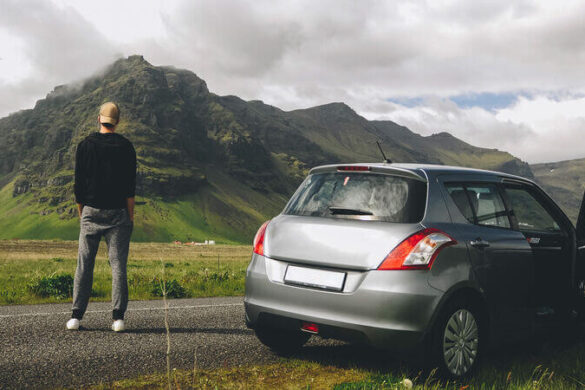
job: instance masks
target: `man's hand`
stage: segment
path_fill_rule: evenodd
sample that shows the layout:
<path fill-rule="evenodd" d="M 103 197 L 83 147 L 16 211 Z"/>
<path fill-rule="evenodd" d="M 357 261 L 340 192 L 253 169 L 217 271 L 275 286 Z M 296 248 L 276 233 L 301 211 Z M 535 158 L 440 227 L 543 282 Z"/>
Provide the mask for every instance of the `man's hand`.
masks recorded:
<path fill-rule="evenodd" d="M 131 221 L 134 222 L 134 214 L 135 198 L 133 197 L 126 199 L 128 213 Z"/>
<path fill-rule="evenodd" d="M 78 213 L 79 218 L 81 218 L 82 212 L 84 205 L 80 203 L 77 203 L 77 207 Z"/>

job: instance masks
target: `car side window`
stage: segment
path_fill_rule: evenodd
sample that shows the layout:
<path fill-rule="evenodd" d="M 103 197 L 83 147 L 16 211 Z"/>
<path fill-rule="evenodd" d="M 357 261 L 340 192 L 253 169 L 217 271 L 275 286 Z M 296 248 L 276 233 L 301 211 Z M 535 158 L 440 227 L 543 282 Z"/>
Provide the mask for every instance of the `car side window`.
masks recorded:
<path fill-rule="evenodd" d="M 509 217 L 502 198 L 499 192 L 497 185 L 490 183 L 475 183 L 471 184 L 451 183 L 447 183 L 446 188 L 454 202 L 465 218 L 472 223 L 484 226 L 507 228 L 511 228 Z"/>
<path fill-rule="evenodd" d="M 449 194 L 456 205 L 464 217 L 471 223 L 475 223 L 475 218 L 472 209 L 469 197 L 468 196 L 465 187 L 455 184 L 446 184 L 446 188 Z"/>
<path fill-rule="evenodd" d="M 513 212 L 518 222 L 518 227 L 520 231 L 537 232 L 561 232 L 561 228 L 554 218 L 543 206 L 528 188 L 512 186 L 506 186 L 506 193 L 510 203 Z"/>

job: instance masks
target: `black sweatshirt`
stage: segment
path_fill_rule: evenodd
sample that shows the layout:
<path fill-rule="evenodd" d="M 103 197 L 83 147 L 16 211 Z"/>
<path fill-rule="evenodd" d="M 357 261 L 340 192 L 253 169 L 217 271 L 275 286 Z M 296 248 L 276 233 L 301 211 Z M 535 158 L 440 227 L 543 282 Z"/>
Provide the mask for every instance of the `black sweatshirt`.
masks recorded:
<path fill-rule="evenodd" d="M 136 154 L 131 142 L 123 136 L 116 133 L 100 133 L 96 132 L 88 136 L 78 144 L 76 155 L 74 192 L 77 203 L 101 209 L 115 209 L 126 208 L 126 199 L 135 196 L 136 170 Z"/>

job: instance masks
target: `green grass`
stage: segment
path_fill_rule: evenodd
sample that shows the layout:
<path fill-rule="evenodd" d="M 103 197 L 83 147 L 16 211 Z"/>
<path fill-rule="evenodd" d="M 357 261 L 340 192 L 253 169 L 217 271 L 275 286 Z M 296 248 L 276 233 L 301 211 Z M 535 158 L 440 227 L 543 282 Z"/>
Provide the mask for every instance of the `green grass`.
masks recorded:
<path fill-rule="evenodd" d="M 177 284 L 184 289 L 183 297 L 237 296 L 244 294 L 244 281 L 246 268 L 250 258 L 251 248 L 247 246 L 191 246 L 168 244 L 132 243 L 128 264 L 128 281 L 130 298 L 134 300 L 143 300 L 161 298 L 154 286 L 160 283 L 163 266 L 166 280 Z M 60 275 L 75 275 L 77 242 L 25 241 L 10 241 L 0 241 L 0 305 L 15 304 L 29 304 L 70 301 L 70 297 L 58 293 L 50 294 L 41 293 L 48 288 L 38 288 L 39 281 L 47 282 Z M 95 264 L 92 301 L 109 301 L 111 297 L 111 272 L 105 251 L 105 243 L 102 242 Z"/>
<path fill-rule="evenodd" d="M 282 359 L 277 363 L 268 365 L 235 367 L 210 370 L 202 370 L 196 369 L 192 371 L 178 370 L 172 370 L 172 388 L 177 389 L 292 389 L 331 389 L 337 384 L 350 380 L 368 378 L 368 371 L 356 368 L 350 369 L 293 359 Z M 168 388 L 167 373 L 157 373 L 131 379 L 102 384 L 90 387 L 95 390 L 112 389 L 137 389 Z"/>
<path fill-rule="evenodd" d="M 570 347 L 564 347 L 556 346 L 552 343 L 544 344 L 543 350 L 537 354 L 523 353 L 512 350 L 504 350 L 496 351 L 486 358 L 474 375 L 470 378 L 458 381 L 440 379 L 434 370 L 429 373 L 415 372 L 407 372 L 400 370 L 379 371 L 370 374 L 369 378 L 348 382 L 335 386 L 335 390 L 381 390 L 402 388 L 405 378 L 413 383 L 413 389 L 426 390 L 448 389 L 453 390 L 505 390 L 569 390 L 585 388 L 585 371 L 582 366 L 585 359 L 585 346 L 582 342 Z M 524 345 L 522 348 L 531 348 Z"/>
<path fill-rule="evenodd" d="M 538 353 L 520 352 L 514 349 L 498 351 L 488 356 L 473 377 L 457 382 L 440 379 L 434 371 L 423 372 L 392 359 L 385 352 L 366 349 L 348 348 L 343 346 L 329 347 L 329 352 L 319 352 L 313 348 L 306 352 L 301 352 L 302 357 L 282 358 L 275 363 L 266 365 L 247 365 L 226 368 L 183 370 L 171 370 L 172 389 L 318 389 L 351 390 L 399 390 L 409 388 L 405 383 L 411 382 L 415 390 L 557 390 L 572 390 L 585 388 L 585 371 L 582 366 L 585 361 L 585 344 L 579 343 L 571 347 L 562 347 L 547 342 Z M 150 375 L 92 386 L 91 389 L 136 389 L 167 388 L 167 373 L 154 373 Z"/>
<path fill-rule="evenodd" d="M 78 219 L 62 219 L 54 212 L 45 216 L 40 216 L 39 213 L 45 206 L 33 201 L 33 195 L 29 193 L 15 197 L 12 196 L 13 184 L 10 183 L 0 190 L 0 239 L 5 238 L 45 238 L 53 232 L 54 238 L 68 239 L 71 240 L 76 239 L 79 233 Z"/>

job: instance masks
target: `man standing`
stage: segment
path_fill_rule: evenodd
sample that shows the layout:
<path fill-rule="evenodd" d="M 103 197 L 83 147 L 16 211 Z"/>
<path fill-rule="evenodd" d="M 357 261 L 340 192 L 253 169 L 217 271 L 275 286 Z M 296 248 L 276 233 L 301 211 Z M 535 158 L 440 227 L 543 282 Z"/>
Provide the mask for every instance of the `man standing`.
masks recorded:
<path fill-rule="evenodd" d="M 72 317 L 65 326 L 70 330 L 77 330 L 86 310 L 92 289 L 94 264 L 100 240 L 104 235 L 108 249 L 108 255 L 112 273 L 113 331 L 124 331 L 124 315 L 128 304 L 127 261 L 130 239 L 133 227 L 136 172 L 136 154 L 131 142 L 115 132 L 120 116 L 119 106 L 109 101 L 101 106 L 98 118 L 100 130 L 86 137 L 78 146 L 76 154 L 74 191 L 80 220 L 80 229 L 78 259 L 74 283 Z"/>

